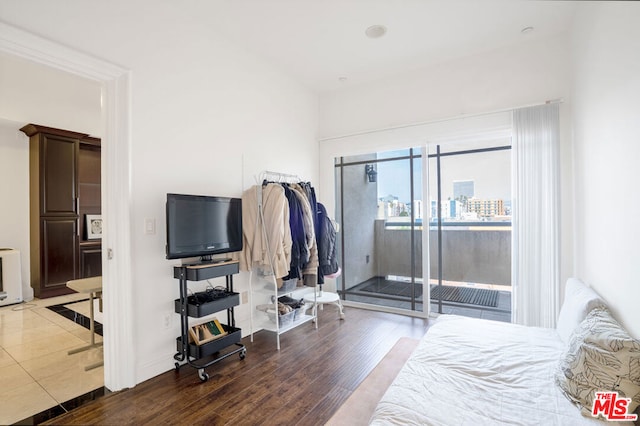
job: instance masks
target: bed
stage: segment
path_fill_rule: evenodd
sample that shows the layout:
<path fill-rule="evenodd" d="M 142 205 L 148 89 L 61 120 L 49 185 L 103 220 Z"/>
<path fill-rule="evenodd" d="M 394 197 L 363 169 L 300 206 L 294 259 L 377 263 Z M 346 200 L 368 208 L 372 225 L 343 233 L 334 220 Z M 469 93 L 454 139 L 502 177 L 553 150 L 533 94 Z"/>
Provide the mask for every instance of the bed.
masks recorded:
<path fill-rule="evenodd" d="M 578 280 L 570 280 L 566 287 L 566 295 L 556 329 L 539 328 L 442 314 L 428 331 L 377 405 L 370 422 L 374 425 L 400 424 L 405 425 L 494 425 L 498 424 L 565 425 L 603 425 L 602 421 L 581 413 L 581 405 L 567 396 L 573 388 L 563 381 L 564 376 L 559 373 L 569 350 L 583 350 L 575 335 L 589 316 L 607 309 L 600 297 Z M 637 383 L 630 382 L 632 396 L 640 399 L 640 376 Z M 630 338 L 631 355 L 637 342 Z"/>

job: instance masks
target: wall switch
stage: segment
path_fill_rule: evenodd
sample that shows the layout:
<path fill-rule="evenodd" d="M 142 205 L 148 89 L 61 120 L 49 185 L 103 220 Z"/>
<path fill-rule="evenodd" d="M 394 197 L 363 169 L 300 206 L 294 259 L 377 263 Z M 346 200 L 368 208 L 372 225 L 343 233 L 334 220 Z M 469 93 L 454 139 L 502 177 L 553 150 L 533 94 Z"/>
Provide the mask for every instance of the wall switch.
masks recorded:
<path fill-rule="evenodd" d="M 147 235 L 154 235 L 156 232 L 156 223 L 155 218 L 145 218 L 144 221 L 144 233 Z"/>

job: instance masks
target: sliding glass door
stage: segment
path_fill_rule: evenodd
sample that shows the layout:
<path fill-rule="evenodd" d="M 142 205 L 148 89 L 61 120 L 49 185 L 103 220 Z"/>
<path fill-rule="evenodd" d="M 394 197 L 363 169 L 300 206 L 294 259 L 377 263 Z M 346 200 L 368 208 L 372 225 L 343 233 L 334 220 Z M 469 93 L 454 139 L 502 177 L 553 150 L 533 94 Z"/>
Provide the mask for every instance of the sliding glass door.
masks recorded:
<path fill-rule="evenodd" d="M 431 276 L 431 312 L 448 313 L 510 322 L 511 305 L 511 215 L 510 146 L 507 140 L 485 143 L 433 145 L 429 147 L 429 173 L 430 215 L 429 228 Z"/>
<path fill-rule="evenodd" d="M 376 306 L 382 309 L 425 313 L 427 309 L 424 300 L 430 298 L 430 312 L 457 314 L 506 321 L 510 321 L 511 249 L 510 140 L 487 143 L 432 145 L 426 148 L 414 148 L 337 158 L 335 162 L 337 218 L 341 224 L 339 251 L 343 272 L 337 283 L 338 292 L 345 301 Z M 428 252 L 423 253 L 423 241 L 428 242 Z"/>
<path fill-rule="evenodd" d="M 422 221 L 424 212 L 422 200 L 422 161 L 420 149 L 407 149 L 360 156 L 343 157 L 336 159 L 337 204 L 341 223 L 341 240 L 340 253 L 343 266 L 343 273 L 338 282 L 338 289 L 344 300 L 395 309 L 424 312 L 423 299 L 422 260 Z"/>

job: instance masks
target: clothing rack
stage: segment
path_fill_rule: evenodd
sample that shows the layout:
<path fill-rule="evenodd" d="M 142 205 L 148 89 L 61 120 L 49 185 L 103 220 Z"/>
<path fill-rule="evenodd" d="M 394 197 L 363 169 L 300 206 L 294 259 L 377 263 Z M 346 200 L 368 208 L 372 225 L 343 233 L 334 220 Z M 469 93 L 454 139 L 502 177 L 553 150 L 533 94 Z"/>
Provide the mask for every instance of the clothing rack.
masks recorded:
<path fill-rule="evenodd" d="M 265 221 L 264 217 L 262 187 L 264 182 L 281 183 L 293 184 L 304 181 L 297 175 L 270 171 L 263 171 L 257 176 L 256 195 L 258 203 L 258 214 L 256 217 L 256 229 L 260 229 L 263 235 L 263 240 L 266 241 L 266 248 L 269 259 L 273 258 L 270 248 L 269 237 L 264 226 Z M 310 320 L 314 322 L 317 330 L 317 312 L 313 309 L 313 315 L 307 316 L 307 319 L 299 322 L 292 327 L 289 326 L 284 329 L 280 327 L 277 306 L 277 300 L 273 300 L 276 318 L 275 324 L 276 344 L 277 350 L 280 350 L 280 334 L 294 327 Z M 253 336 L 254 324 L 253 319 L 254 311 L 253 292 L 253 269 L 250 273 L 249 284 L 250 289 L 249 294 L 249 301 L 251 308 L 250 322 L 251 326 L 251 340 L 253 343 Z M 273 263 L 270 264 L 271 269 L 269 277 L 273 285 L 273 293 L 277 299 L 279 293 Z M 313 298 L 308 300 L 313 302 L 315 307 L 315 302 L 317 293 L 314 288 L 314 293 Z"/>
<path fill-rule="evenodd" d="M 266 182 L 283 183 L 298 183 L 303 182 L 303 179 L 298 175 L 284 173 L 272 171 L 265 170 L 260 173 L 257 180 L 257 184 L 262 184 Z M 264 220 L 262 208 L 262 195 L 261 191 L 258 191 L 257 197 L 259 201 L 259 216 L 257 219 L 263 222 Z M 318 291 L 320 296 L 322 296 L 322 284 L 318 284 Z M 262 230 L 264 235 L 264 239 L 268 241 L 268 237 L 264 233 L 264 227 Z M 333 226 L 337 227 L 337 223 Z"/>
<path fill-rule="evenodd" d="M 265 181 L 271 181 L 281 183 L 295 183 L 303 181 L 298 175 L 282 173 L 278 172 L 270 171 L 264 171 L 260 173 L 257 183 L 261 183 Z"/>

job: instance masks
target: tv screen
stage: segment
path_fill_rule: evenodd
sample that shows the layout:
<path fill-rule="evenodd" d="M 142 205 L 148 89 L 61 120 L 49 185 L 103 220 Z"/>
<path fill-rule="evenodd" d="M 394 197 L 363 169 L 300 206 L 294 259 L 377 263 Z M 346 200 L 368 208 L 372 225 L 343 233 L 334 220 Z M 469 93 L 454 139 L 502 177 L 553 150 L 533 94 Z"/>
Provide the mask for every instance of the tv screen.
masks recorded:
<path fill-rule="evenodd" d="M 238 251 L 242 250 L 242 210 L 241 199 L 235 198 L 178 194 L 167 194 L 166 211 L 167 242 L 166 249 L 166 259 L 175 259 L 200 256 L 204 260 L 211 260 L 211 255 Z"/>

